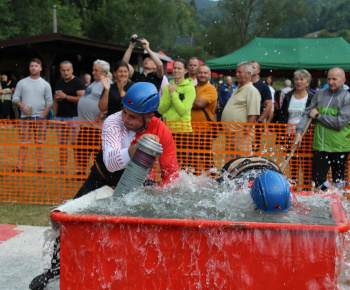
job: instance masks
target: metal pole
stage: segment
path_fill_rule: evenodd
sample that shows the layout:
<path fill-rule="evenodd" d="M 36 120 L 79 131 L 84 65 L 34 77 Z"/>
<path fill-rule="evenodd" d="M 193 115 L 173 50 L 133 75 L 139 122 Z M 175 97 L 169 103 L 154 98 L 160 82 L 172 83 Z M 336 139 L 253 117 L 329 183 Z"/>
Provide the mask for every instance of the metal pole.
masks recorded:
<path fill-rule="evenodd" d="M 53 33 L 57 33 L 57 12 L 56 14 L 57 10 L 57 6 L 55 5 L 53 5 Z"/>

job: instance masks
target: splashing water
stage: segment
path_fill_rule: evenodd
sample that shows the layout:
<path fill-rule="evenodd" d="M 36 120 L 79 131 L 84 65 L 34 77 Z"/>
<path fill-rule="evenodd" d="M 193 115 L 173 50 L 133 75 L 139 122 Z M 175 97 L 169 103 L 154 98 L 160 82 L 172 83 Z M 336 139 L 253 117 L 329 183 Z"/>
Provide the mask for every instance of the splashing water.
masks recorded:
<path fill-rule="evenodd" d="M 197 219 L 227 221 L 247 221 L 262 222 L 285 223 L 295 223 L 329 225 L 336 225 L 330 203 L 330 199 L 320 195 L 310 196 L 298 196 L 298 200 L 293 200 L 291 209 L 287 212 L 274 213 L 274 214 L 263 213 L 257 209 L 250 195 L 250 190 L 248 186 L 248 176 L 243 176 L 234 180 L 225 179 L 224 183 L 219 183 L 205 175 L 197 176 L 181 172 L 179 177 L 173 184 L 169 185 L 161 190 L 155 187 L 148 187 L 139 189 L 127 194 L 123 197 L 102 199 L 94 202 L 87 208 L 73 210 L 73 214 L 101 214 L 115 216 L 130 216 L 143 218 L 168 219 Z M 249 177 L 255 177 L 262 173 L 261 169 L 249 172 Z"/>

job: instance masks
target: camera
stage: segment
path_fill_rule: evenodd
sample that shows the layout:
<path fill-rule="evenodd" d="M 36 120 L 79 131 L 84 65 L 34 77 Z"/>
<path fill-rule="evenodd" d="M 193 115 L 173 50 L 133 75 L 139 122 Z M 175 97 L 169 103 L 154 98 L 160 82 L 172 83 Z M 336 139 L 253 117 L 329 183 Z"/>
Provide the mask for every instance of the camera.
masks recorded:
<path fill-rule="evenodd" d="M 133 37 L 129 40 L 131 40 L 131 42 L 136 43 L 134 42 L 139 42 L 144 38 L 137 37 Z"/>

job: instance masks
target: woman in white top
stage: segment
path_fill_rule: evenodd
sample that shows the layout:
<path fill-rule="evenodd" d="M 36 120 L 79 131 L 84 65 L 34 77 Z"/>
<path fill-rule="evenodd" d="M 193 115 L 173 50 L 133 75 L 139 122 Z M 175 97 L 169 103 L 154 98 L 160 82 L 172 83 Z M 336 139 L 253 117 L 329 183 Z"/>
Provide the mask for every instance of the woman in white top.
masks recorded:
<path fill-rule="evenodd" d="M 311 80 L 311 76 L 309 72 L 303 69 L 300 69 L 294 72 L 294 81 L 295 89 L 285 95 L 280 112 L 279 119 L 279 123 L 292 124 L 291 126 L 287 126 L 287 136 L 283 135 L 287 138 L 283 138 L 286 146 L 287 152 L 291 150 L 291 143 L 293 139 L 292 137 L 295 133 L 295 126 L 300 120 L 305 109 L 310 103 L 312 98 L 313 98 L 314 94 L 307 89 L 309 85 Z M 299 175 L 299 169 L 300 163 L 304 163 L 308 157 L 292 157 L 290 164 L 290 178 L 297 182 Z M 311 180 L 311 176 L 304 178 L 304 184 L 308 184 L 308 179 Z M 310 153 L 304 151 L 306 149 L 300 148 L 300 153 Z"/>

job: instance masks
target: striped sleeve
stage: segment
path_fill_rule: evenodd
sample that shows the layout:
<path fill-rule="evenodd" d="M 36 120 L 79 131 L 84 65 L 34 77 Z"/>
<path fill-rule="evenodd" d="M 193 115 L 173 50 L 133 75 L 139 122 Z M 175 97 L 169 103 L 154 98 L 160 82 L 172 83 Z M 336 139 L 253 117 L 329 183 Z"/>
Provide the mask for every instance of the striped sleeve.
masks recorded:
<path fill-rule="evenodd" d="M 103 124 L 102 133 L 101 137 L 102 141 L 103 161 L 108 171 L 113 172 L 120 170 L 125 168 L 130 160 L 128 152 L 129 142 L 128 146 L 123 146 L 123 139 L 128 138 L 127 133 L 128 133 L 122 121 L 121 115 L 119 112 L 108 117 Z"/>

